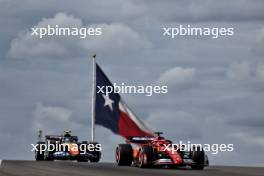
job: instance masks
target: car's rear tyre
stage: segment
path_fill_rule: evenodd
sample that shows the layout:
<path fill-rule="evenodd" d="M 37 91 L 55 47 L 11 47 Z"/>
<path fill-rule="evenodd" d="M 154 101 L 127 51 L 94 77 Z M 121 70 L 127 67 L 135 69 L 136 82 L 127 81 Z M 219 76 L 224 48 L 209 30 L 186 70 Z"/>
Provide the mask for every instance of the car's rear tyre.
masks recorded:
<path fill-rule="evenodd" d="M 133 153 L 132 146 L 129 144 L 119 144 L 117 148 L 116 149 L 116 161 L 119 166 L 130 166 L 132 163 L 133 157 Z"/>
<path fill-rule="evenodd" d="M 52 152 L 48 152 L 44 154 L 44 160 L 47 161 L 54 161 L 53 153 Z"/>
<path fill-rule="evenodd" d="M 53 155 L 55 151 L 55 148 L 52 149 L 54 150 L 48 149 L 44 152 L 44 160 L 47 161 L 54 161 L 54 156 Z M 55 146 L 56 145 L 56 141 L 50 141 L 49 144 Z M 45 143 L 47 147 L 49 147 L 47 142 Z"/>
<path fill-rule="evenodd" d="M 94 157 L 93 157 L 89 159 L 91 163 L 92 162 L 99 162 L 101 158 L 101 151 L 95 151 L 97 150 L 93 151 L 90 151 L 91 155 L 92 153 Z M 88 144 L 93 144 L 96 149 L 96 146 L 100 143 L 96 142 L 91 142 Z"/>
<path fill-rule="evenodd" d="M 152 146 L 143 146 L 140 151 L 139 154 L 139 167 L 143 168 L 150 167 L 152 163 L 153 157 L 153 150 Z"/>
<path fill-rule="evenodd" d="M 44 160 L 47 161 L 54 161 L 54 157 L 50 155 L 52 154 L 48 153 L 45 155 L 44 156 Z"/>
<path fill-rule="evenodd" d="M 40 151 L 40 145 L 44 145 L 46 143 L 44 142 L 38 142 L 37 145 L 38 143 L 37 150 L 39 151 L 35 151 L 35 160 L 38 161 L 43 161 L 44 159 L 44 152 L 42 151 Z"/>
<path fill-rule="evenodd" d="M 88 158 L 88 159 L 80 157 L 76 160 L 79 162 L 88 162 L 86 161 L 95 162 L 99 162 L 99 161 L 101 158 L 101 151 L 95 151 L 99 149 L 97 147 L 96 145 L 100 143 L 94 142 L 81 141 L 83 142 L 79 143 L 78 144 L 80 152 L 84 153 L 88 153 L 93 155 L 93 157 Z M 93 150 L 89 150 L 89 147 L 87 147 L 91 144 L 93 144 Z M 83 145 L 85 145 L 85 148 L 83 148 Z M 84 151 L 82 150 L 86 149 L 86 151 Z"/>
<path fill-rule="evenodd" d="M 101 152 L 99 151 L 93 151 L 95 152 L 91 152 L 93 153 L 95 157 L 89 159 L 91 163 L 92 162 L 96 162 L 95 163 L 100 161 L 101 156 Z"/>
<path fill-rule="evenodd" d="M 192 160 L 196 163 L 192 165 L 191 164 L 191 168 L 195 170 L 203 170 L 204 168 L 205 162 L 204 164 L 205 159 L 205 155 L 204 150 L 198 147 L 197 148 L 197 149 L 193 151 L 192 156 Z"/>

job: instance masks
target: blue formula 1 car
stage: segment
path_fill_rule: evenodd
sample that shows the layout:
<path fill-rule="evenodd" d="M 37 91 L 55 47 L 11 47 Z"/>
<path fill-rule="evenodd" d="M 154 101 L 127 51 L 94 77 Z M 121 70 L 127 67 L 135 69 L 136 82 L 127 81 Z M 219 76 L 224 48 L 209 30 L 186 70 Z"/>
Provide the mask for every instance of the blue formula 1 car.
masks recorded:
<path fill-rule="evenodd" d="M 101 157 L 101 144 L 94 142 L 90 142 L 90 143 L 86 141 L 78 142 L 78 138 L 77 136 L 73 136 L 71 135 L 71 131 L 64 131 L 64 135 L 46 135 L 45 137 L 45 141 L 40 140 L 40 138 L 37 144 L 37 149 L 35 152 L 35 159 L 38 161 L 44 161 L 65 160 L 76 160 L 79 162 L 99 162 L 99 161 Z"/>

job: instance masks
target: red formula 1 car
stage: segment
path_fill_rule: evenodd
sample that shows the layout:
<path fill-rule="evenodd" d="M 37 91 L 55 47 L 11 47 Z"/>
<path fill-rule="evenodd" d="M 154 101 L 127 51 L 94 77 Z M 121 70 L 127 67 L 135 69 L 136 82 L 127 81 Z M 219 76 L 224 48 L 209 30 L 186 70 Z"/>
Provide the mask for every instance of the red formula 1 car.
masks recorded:
<path fill-rule="evenodd" d="M 119 144 L 116 150 L 116 161 L 119 166 L 130 166 L 132 165 L 141 167 L 162 166 L 174 167 L 177 166 L 191 166 L 192 169 L 200 170 L 204 169 L 204 167 L 209 165 L 208 158 L 206 154 L 204 153 L 203 149 L 197 148 L 193 150 L 187 151 L 178 149 L 175 149 L 175 145 L 172 145 L 172 142 L 159 135 L 163 134 L 160 132 L 156 132 L 157 137 L 131 137 L 130 139 L 126 140 L 126 144 Z"/>

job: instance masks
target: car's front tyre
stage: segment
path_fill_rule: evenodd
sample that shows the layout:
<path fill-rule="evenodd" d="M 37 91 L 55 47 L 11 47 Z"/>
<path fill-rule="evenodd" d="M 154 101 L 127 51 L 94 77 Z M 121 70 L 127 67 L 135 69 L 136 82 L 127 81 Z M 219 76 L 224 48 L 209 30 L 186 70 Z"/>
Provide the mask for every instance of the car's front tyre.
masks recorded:
<path fill-rule="evenodd" d="M 153 150 L 152 146 L 143 146 L 140 151 L 139 154 L 139 167 L 143 168 L 150 167 L 153 159 Z"/>
<path fill-rule="evenodd" d="M 191 164 L 191 168 L 194 170 L 203 170 L 205 165 L 205 154 L 204 150 L 198 147 L 197 146 L 197 150 L 196 148 L 192 153 L 192 160 L 196 163 L 192 165 Z"/>
<path fill-rule="evenodd" d="M 119 166 L 130 166 L 132 164 L 133 156 L 133 150 L 131 145 L 129 144 L 119 144 L 117 148 L 116 149 L 116 161 Z"/>

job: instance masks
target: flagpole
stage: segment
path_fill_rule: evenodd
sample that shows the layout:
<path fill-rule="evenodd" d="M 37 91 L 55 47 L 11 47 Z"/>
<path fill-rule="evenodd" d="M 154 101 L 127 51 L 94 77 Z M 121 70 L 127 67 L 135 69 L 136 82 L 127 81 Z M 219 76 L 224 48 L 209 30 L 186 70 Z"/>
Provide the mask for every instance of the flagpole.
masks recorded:
<path fill-rule="evenodd" d="M 95 138 L 95 109 L 96 95 L 96 91 L 95 93 L 96 89 L 96 55 L 95 53 L 92 57 L 93 72 L 92 79 L 92 127 L 91 125 L 92 129 L 91 135 L 92 139 L 92 142 L 94 142 Z"/>

